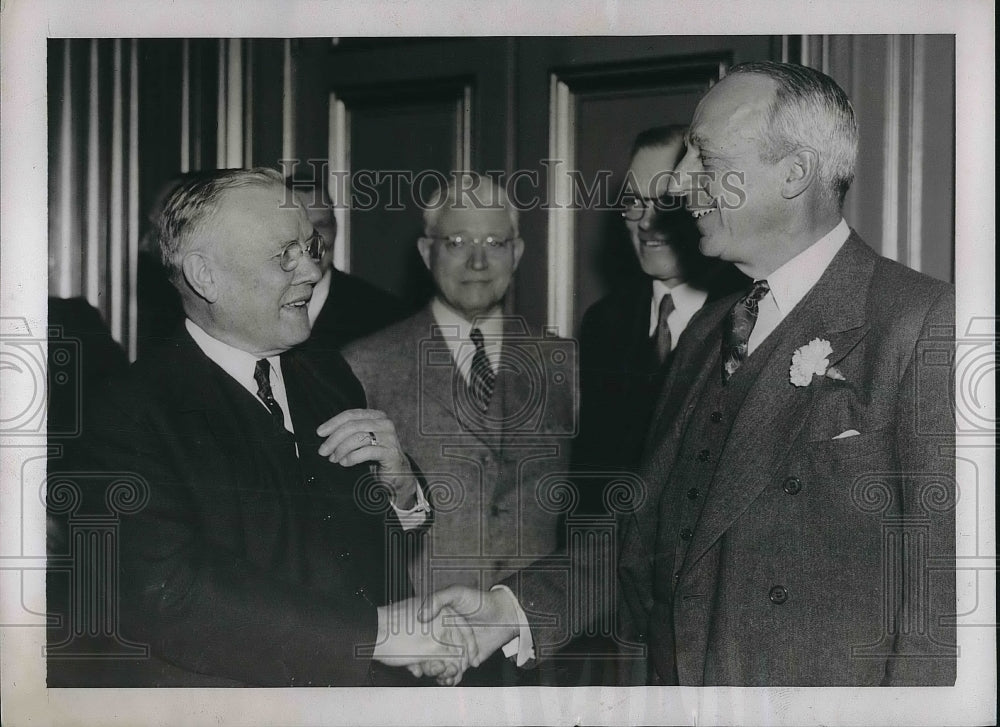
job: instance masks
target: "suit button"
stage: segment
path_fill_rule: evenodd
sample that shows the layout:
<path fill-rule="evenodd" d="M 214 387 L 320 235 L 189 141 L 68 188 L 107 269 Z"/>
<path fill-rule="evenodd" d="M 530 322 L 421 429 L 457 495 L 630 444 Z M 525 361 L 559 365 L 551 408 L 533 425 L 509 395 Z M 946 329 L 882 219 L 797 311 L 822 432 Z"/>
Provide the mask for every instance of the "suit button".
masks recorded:
<path fill-rule="evenodd" d="M 685 541 L 690 540 L 693 536 L 693 531 L 689 528 L 683 528 L 680 532 L 681 539 Z"/>
<path fill-rule="evenodd" d="M 678 571 L 673 574 L 673 582 L 675 586 L 679 583 L 680 577 L 680 572 Z"/>
<path fill-rule="evenodd" d="M 317 479 L 315 476 L 311 475 L 306 478 L 306 484 L 309 485 L 313 485 L 316 483 Z"/>
<path fill-rule="evenodd" d="M 802 487 L 800 479 L 796 477 L 789 477 L 785 479 L 783 487 L 784 492 L 790 495 L 795 495 L 799 493 Z"/>
<path fill-rule="evenodd" d="M 704 450 L 699 451 L 697 455 L 697 460 L 701 462 L 705 462 L 709 461 L 710 457 L 710 451 L 706 449 L 702 449 Z"/>
<path fill-rule="evenodd" d="M 343 559 L 348 559 L 351 557 L 351 553 L 348 549 L 348 551 L 343 551 L 338 554 L 338 558 Z"/>
<path fill-rule="evenodd" d="M 490 513 L 492 517 L 498 517 L 500 513 L 500 508 L 496 505 L 492 505 L 490 509 Z"/>
<path fill-rule="evenodd" d="M 366 597 L 366 590 L 365 586 L 359 586 L 355 591 L 355 595 L 362 598 Z"/>
<path fill-rule="evenodd" d="M 718 411 L 713 411 L 710 416 L 711 421 L 715 423 L 719 423 L 723 420 L 723 416 L 722 412 Z"/>
<path fill-rule="evenodd" d="M 687 492 L 688 499 L 692 500 L 696 500 L 700 495 L 700 491 L 696 488 L 690 488 Z"/>
<path fill-rule="evenodd" d="M 785 603 L 788 598 L 788 592 L 783 586 L 775 585 L 769 590 L 769 598 L 771 602 L 777 605 Z"/>
<path fill-rule="evenodd" d="M 323 518 L 324 521 L 328 522 L 333 520 L 334 518 L 334 514 L 332 513 L 327 513 Z"/>

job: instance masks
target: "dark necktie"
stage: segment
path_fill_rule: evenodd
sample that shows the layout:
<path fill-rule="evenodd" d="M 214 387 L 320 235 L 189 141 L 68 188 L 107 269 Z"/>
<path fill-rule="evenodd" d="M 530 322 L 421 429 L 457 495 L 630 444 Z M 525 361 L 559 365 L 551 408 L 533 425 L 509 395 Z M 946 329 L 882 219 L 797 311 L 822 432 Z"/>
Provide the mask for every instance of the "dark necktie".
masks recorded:
<path fill-rule="evenodd" d="M 473 328 L 469 335 L 475 347 L 475 352 L 471 363 L 470 376 L 470 395 L 473 402 L 478 406 L 481 411 L 485 412 L 489 405 L 495 382 L 495 374 L 486 355 L 483 335 L 479 328 Z"/>
<path fill-rule="evenodd" d="M 674 310 L 675 306 L 671 296 L 668 292 L 662 298 L 659 305 L 657 328 L 655 334 L 655 349 L 658 363 L 662 365 L 666 359 L 672 348 L 672 338 L 670 329 L 667 322 L 668 317 Z"/>
<path fill-rule="evenodd" d="M 283 412 L 280 406 L 274 398 L 270 382 L 270 362 L 266 359 L 261 359 L 256 362 L 254 378 L 258 385 L 257 395 L 261 399 L 268 409 L 276 426 L 281 430 L 285 430 Z"/>
<path fill-rule="evenodd" d="M 748 342 L 758 317 L 760 300 L 770 291 L 766 280 L 755 281 L 750 292 L 736 303 L 730 312 L 726 331 L 722 343 L 723 381 L 727 382 L 748 356 Z"/>

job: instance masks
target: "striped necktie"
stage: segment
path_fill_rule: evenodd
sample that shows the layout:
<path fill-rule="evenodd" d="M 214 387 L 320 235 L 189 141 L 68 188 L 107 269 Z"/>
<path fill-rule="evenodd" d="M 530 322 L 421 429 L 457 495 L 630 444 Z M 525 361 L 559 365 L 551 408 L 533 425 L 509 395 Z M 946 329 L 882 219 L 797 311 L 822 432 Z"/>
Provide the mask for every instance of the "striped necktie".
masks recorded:
<path fill-rule="evenodd" d="M 263 402 L 269 411 L 276 426 L 281 430 L 285 430 L 283 412 L 280 406 L 274 398 L 270 382 L 270 362 L 266 359 L 261 359 L 256 362 L 254 378 L 258 385 L 257 395 Z"/>
<path fill-rule="evenodd" d="M 672 337 L 668 322 L 668 318 L 675 308 L 671 293 L 666 293 L 661 299 L 658 310 L 658 319 L 657 328 L 655 334 L 655 349 L 658 363 L 662 365 L 665 361 L 672 348 Z"/>
<path fill-rule="evenodd" d="M 722 374 L 724 384 L 738 370 L 747 357 L 749 338 L 759 315 L 759 302 L 766 296 L 770 289 L 766 280 L 755 281 L 752 290 L 734 305 L 729 314 L 727 329 L 723 337 L 722 348 L 723 369 Z"/>
<path fill-rule="evenodd" d="M 470 337 L 475 347 L 475 351 L 471 363 L 469 389 L 470 397 L 480 410 L 485 412 L 489 405 L 493 392 L 496 376 L 485 352 L 484 337 L 479 328 L 473 328 L 470 333 Z"/>

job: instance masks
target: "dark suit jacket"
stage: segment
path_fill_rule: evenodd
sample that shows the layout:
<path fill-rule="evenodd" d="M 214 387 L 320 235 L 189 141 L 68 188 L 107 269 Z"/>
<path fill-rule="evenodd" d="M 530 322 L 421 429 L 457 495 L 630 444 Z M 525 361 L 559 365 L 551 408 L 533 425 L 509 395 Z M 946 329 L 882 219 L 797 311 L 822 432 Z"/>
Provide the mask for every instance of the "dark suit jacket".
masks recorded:
<path fill-rule="evenodd" d="M 429 306 L 413 316 L 346 348 L 344 356 L 362 383 L 371 406 L 384 410 L 394 422 L 403 447 L 416 461 L 426 479 L 434 511 L 434 524 L 414 563 L 413 580 L 418 593 L 456 583 L 487 588 L 523 566 L 556 550 L 558 509 L 548 488 L 538 489 L 547 475 L 567 473 L 571 437 L 574 433 L 576 358 L 572 341 L 532 336 L 522 318 L 507 319 L 493 396 L 485 417 L 476 413 L 463 397 L 465 385 Z"/>
<path fill-rule="evenodd" d="M 652 293 L 652 279 L 644 277 L 634 285 L 613 292 L 590 307 L 584 315 L 580 336 L 581 426 L 573 457 L 575 467 L 592 470 L 634 470 L 638 463 L 656 399 L 663 381 L 662 372 L 669 366 L 673 352 L 662 366 L 656 362 L 648 331 Z M 730 265 L 715 267 L 702 283 L 708 292 L 707 304 L 732 293 L 747 285 L 747 278 Z M 678 339 L 674 344 L 674 352 L 681 343 Z"/>
<path fill-rule="evenodd" d="M 310 340 L 313 347 L 319 346 L 336 350 L 350 342 L 378 331 L 406 316 L 410 312 L 402 301 L 359 277 L 331 268 L 332 278 L 328 296 L 312 327 Z"/>
<path fill-rule="evenodd" d="M 374 643 L 377 621 L 376 606 L 410 591 L 404 570 L 387 568 L 387 541 L 399 523 L 387 514 L 387 500 L 365 488 L 367 465 L 345 469 L 318 456 L 317 425 L 344 409 L 366 406 L 363 390 L 341 358 L 296 349 L 282 354 L 282 370 L 300 457 L 290 434 L 274 426 L 269 414 L 250 393 L 203 354 L 184 329 L 152 358 L 138 361 L 125 379 L 108 387 L 85 422 L 84 435 L 90 455 L 87 471 L 76 474 L 84 503 L 101 504 L 118 514 L 117 547 L 120 564 L 120 636 L 131 642 L 148 645 L 151 658 L 119 663 L 112 684 L 146 686 L 265 685 L 367 685 L 376 683 L 376 673 L 363 647 Z M 131 484 L 126 490 L 114 484 L 120 480 Z"/>
<path fill-rule="evenodd" d="M 770 336 L 777 337 L 731 428 L 685 558 L 672 584 L 653 576 L 661 562 L 674 563 L 674 546 L 657 547 L 657 529 L 670 526 L 671 511 L 660 512 L 661 498 L 675 497 L 685 483 L 672 479 L 684 433 L 706 378 L 720 373 L 704 365 L 719 349 L 725 317 L 738 295 L 708 306 L 690 330 L 666 379 L 640 470 L 646 488 L 619 521 L 619 598 L 626 634 L 649 645 L 651 683 L 692 685 L 866 685 L 953 684 L 955 629 L 947 624 L 955 611 L 954 539 L 955 461 L 948 453 L 954 434 L 951 387 L 954 339 L 954 288 L 875 255 L 854 233 L 815 286 Z M 546 625 L 544 614 L 565 614 L 569 594 L 551 575 L 540 571 L 522 576 L 520 595 L 540 650 L 565 638 L 564 629 Z M 788 372 L 793 352 L 815 338 L 827 339 L 834 350 L 829 362 L 841 371 L 846 381 L 816 378 L 805 388 L 791 385 Z M 769 597 L 777 584 L 785 589 L 785 600 Z M 849 428 L 860 435 L 834 439 Z"/>

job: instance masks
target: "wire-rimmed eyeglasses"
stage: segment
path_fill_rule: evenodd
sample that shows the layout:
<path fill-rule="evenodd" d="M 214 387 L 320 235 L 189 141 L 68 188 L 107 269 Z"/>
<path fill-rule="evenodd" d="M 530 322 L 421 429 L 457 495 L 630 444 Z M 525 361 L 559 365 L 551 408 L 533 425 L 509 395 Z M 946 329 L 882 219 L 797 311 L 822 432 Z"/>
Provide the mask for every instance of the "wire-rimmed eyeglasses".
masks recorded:
<path fill-rule="evenodd" d="M 442 242 L 445 250 L 453 254 L 458 254 L 473 250 L 474 245 L 480 245 L 487 253 L 498 254 L 507 251 L 517 238 L 507 238 L 491 235 L 481 238 L 457 234 L 444 236 L 431 236 L 430 239 Z"/>
<path fill-rule="evenodd" d="M 631 195 L 625 198 L 622 209 L 620 213 L 623 218 L 629 221 L 638 221 L 644 217 L 647 209 L 651 208 L 658 214 L 673 212 L 681 212 L 684 208 L 684 197 L 665 193 L 657 197 L 647 197 L 639 195 Z"/>
<path fill-rule="evenodd" d="M 316 231 L 304 242 L 296 240 L 288 243 L 280 253 L 274 256 L 278 261 L 282 271 L 290 272 L 296 269 L 303 255 L 306 254 L 314 263 L 319 263 L 327 249 L 324 237 Z"/>

